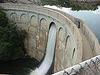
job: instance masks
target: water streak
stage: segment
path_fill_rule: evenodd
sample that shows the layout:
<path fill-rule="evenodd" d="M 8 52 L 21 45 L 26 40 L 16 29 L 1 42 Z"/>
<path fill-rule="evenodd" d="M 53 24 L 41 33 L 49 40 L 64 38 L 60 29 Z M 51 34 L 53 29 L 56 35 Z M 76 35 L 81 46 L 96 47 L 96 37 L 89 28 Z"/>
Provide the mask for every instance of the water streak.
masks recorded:
<path fill-rule="evenodd" d="M 39 67 L 40 68 L 37 68 L 29 74 L 32 75 L 45 75 L 48 71 L 51 66 L 53 60 L 54 54 L 55 45 L 56 41 L 56 26 L 53 22 L 51 26 L 52 27 L 50 27 L 48 39 L 47 45 L 45 58 L 44 59 L 42 63 Z"/>

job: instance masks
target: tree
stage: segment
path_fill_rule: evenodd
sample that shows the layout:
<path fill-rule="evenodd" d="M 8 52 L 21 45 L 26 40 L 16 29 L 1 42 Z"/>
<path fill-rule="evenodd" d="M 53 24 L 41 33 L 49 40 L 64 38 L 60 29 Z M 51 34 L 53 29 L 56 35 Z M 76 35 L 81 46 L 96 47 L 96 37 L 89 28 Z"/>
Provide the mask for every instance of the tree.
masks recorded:
<path fill-rule="evenodd" d="M 24 41 L 26 33 L 26 31 L 24 30 L 19 30 L 16 25 L 15 23 L 11 23 L 6 16 L 7 15 L 3 12 L 1 8 L 0 9 L 0 60 L 12 60 L 20 58 L 24 56 L 24 52 L 25 50 L 24 45 Z"/>

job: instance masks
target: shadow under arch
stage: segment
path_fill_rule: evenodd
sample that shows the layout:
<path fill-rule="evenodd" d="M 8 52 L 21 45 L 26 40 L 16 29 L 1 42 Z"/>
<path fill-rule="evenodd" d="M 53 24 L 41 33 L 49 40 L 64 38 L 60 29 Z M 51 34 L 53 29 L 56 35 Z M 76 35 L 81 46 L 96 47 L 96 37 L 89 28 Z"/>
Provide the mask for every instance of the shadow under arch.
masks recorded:
<path fill-rule="evenodd" d="M 51 22 L 49 26 L 49 31 L 52 25 L 55 26 L 56 29 L 56 24 L 53 22 Z"/>
<path fill-rule="evenodd" d="M 60 27 L 59 26 L 58 34 L 58 38 L 60 41 L 64 39 L 64 33 L 61 32 L 64 32 L 64 28 Z"/>
<path fill-rule="evenodd" d="M 70 36 L 71 35 L 67 35 L 65 43 L 65 49 L 67 44 L 67 43 Z"/>
<path fill-rule="evenodd" d="M 10 14 L 10 19 L 13 21 L 17 21 L 17 13 L 13 12 L 11 13 Z"/>

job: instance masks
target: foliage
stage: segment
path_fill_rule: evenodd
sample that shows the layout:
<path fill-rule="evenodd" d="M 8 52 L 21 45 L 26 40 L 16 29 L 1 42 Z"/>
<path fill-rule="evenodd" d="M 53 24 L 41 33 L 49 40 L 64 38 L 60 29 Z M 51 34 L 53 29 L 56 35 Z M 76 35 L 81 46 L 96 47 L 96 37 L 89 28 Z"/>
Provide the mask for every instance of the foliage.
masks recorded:
<path fill-rule="evenodd" d="M 43 0 L 41 1 L 43 5 L 51 5 L 62 6 L 63 7 L 72 8 L 72 10 L 95 10 L 99 7 L 97 6 L 100 5 L 100 3 L 96 2 L 89 2 L 91 3 L 87 2 L 81 2 L 77 1 L 65 0 Z"/>
<path fill-rule="evenodd" d="M 8 18 L 6 18 L 6 14 L 3 12 L 1 6 L 0 9 L 0 26 L 3 26 L 8 24 Z"/>
<path fill-rule="evenodd" d="M 24 56 L 24 49 L 25 51 L 24 46 L 24 41 L 26 33 L 25 30 L 21 30 L 17 29 L 16 24 L 12 23 L 9 22 L 8 18 L 7 18 L 5 13 L 3 12 L 1 8 L 0 9 L 0 60 L 13 60 L 21 57 Z"/>

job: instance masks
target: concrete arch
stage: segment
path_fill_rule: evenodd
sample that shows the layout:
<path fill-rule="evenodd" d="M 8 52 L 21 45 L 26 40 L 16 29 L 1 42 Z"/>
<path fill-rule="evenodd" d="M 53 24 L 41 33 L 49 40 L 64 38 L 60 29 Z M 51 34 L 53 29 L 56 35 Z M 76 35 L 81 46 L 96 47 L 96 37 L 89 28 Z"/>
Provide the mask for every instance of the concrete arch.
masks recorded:
<path fill-rule="evenodd" d="M 71 51 L 72 49 L 72 41 L 71 43 L 72 40 L 69 34 L 66 39 L 66 44 L 65 49 L 69 50 L 68 49 Z"/>
<path fill-rule="evenodd" d="M 63 52 L 65 47 L 64 43 L 65 45 L 65 33 L 63 28 L 61 26 L 59 29 L 57 39 L 58 37 L 57 43 L 58 41 L 58 51 L 63 51 L 61 52 L 63 56 Z"/>
<path fill-rule="evenodd" d="M 25 13 L 23 13 L 19 16 L 20 20 L 20 26 L 18 26 L 22 29 L 25 29 L 28 33 L 28 27 L 29 29 L 28 24 L 27 14 Z"/>
<path fill-rule="evenodd" d="M 68 49 L 71 53 L 71 56 L 73 59 L 76 49 L 74 45 L 75 44 L 71 44 L 74 43 L 73 39 L 69 36 L 71 35 L 67 35 L 66 39 L 65 48 L 65 52 L 68 51 Z M 72 41 L 73 41 L 73 42 L 72 43 Z M 69 49 L 70 49 L 71 50 L 69 50 Z"/>
<path fill-rule="evenodd" d="M 22 24 L 26 24 L 27 22 L 27 15 L 23 13 L 22 15 L 21 13 L 20 20 Z"/>
<path fill-rule="evenodd" d="M 47 27 L 47 20 L 45 18 L 41 18 L 40 21 L 40 25 L 41 29 L 45 29 L 46 31 Z"/>
<path fill-rule="evenodd" d="M 47 26 L 47 20 L 44 18 L 40 18 L 39 23 L 39 39 L 40 39 L 42 40 L 39 40 L 38 45 L 38 47 L 40 51 L 41 59 L 39 56 L 41 62 L 41 60 L 42 60 L 45 54 L 46 47 L 47 43 L 48 34 L 47 30 L 48 30 L 46 26 Z"/>
<path fill-rule="evenodd" d="M 72 47 L 70 35 L 67 35 L 65 44 L 64 55 L 64 61 L 62 62 L 67 63 L 63 65 L 64 68 L 68 68 L 67 67 L 72 65 L 72 60 L 71 62 L 72 56 Z"/>
<path fill-rule="evenodd" d="M 66 47 L 68 40 L 70 36 L 71 35 L 67 35 L 65 43 L 65 50 L 66 48 Z"/>
<path fill-rule="evenodd" d="M 60 27 L 59 26 L 59 31 L 64 28 Z"/>
<path fill-rule="evenodd" d="M 17 14 L 14 12 L 10 14 L 10 18 L 11 20 L 16 22 L 17 20 Z"/>
<path fill-rule="evenodd" d="M 34 16 L 33 14 L 30 18 L 30 25 L 32 26 L 36 26 L 37 25 L 36 22 L 37 22 L 35 14 Z"/>
<path fill-rule="evenodd" d="M 66 40 L 65 46 L 65 50 L 69 51 L 67 50 L 69 50 L 71 55 L 70 55 L 73 59 L 76 49 L 75 42 L 71 36 L 69 35 L 67 35 Z"/>
<path fill-rule="evenodd" d="M 64 29 L 61 27 L 60 27 L 58 32 L 59 40 L 63 42 L 64 40 Z"/>
<path fill-rule="evenodd" d="M 56 26 L 55 22 L 51 22 L 49 26 L 49 30 L 53 24 L 54 25 Z"/>

